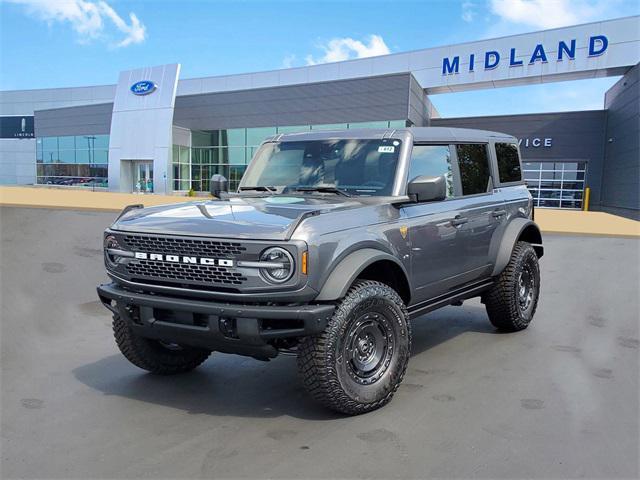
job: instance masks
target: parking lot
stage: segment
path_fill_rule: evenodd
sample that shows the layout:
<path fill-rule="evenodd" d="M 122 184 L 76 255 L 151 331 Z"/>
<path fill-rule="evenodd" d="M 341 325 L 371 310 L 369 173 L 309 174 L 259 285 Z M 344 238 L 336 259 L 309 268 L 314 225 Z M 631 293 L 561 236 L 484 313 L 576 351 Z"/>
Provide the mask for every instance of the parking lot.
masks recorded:
<path fill-rule="evenodd" d="M 639 239 L 547 235 L 542 263 L 542 294 L 535 320 L 528 330 L 513 334 L 498 334 L 489 324 L 483 306 L 476 300 L 435 312 L 414 321 L 413 354 L 405 380 L 390 406 L 360 417 L 346 417 L 328 412 L 307 397 L 297 377 L 294 357 L 280 357 L 268 363 L 216 353 L 197 371 L 176 377 L 154 377 L 129 364 L 119 353 L 112 337 L 109 312 L 98 303 L 94 287 L 107 279 L 102 263 L 101 234 L 116 214 L 7 207 L 0 209 L 1 249 L 1 416 L 2 478 L 356 478 L 466 478 L 550 478 L 554 477 L 637 478 L 639 439 Z"/>

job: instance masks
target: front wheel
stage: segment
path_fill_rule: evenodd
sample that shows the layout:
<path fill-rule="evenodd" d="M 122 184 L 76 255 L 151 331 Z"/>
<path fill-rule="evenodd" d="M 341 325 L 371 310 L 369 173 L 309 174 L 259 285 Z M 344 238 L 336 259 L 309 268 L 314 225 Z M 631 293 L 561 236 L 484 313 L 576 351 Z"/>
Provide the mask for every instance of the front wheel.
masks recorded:
<path fill-rule="evenodd" d="M 298 366 L 306 389 L 315 399 L 327 407 L 342 413 L 353 415 L 368 412 L 381 407 L 389 402 L 403 379 L 410 355 L 411 331 L 407 310 L 399 295 L 389 286 L 375 281 L 357 280 L 338 306 L 326 329 L 319 335 L 303 339 L 299 347 Z"/>
<path fill-rule="evenodd" d="M 129 325 L 118 315 L 113 316 L 113 331 L 116 342 L 122 354 L 133 364 L 152 373 L 162 375 L 170 375 L 193 370 L 207 359 L 211 352 L 207 350 L 178 345 L 173 343 L 145 338 L 135 334 Z"/>
<path fill-rule="evenodd" d="M 515 246 L 509 262 L 491 289 L 483 297 L 489 319 L 494 326 L 505 331 L 518 331 L 527 328 L 533 318 L 538 302 L 540 290 L 540 272 L 537 254 L 531 245 L 526 242 L 518 241 Z"/>

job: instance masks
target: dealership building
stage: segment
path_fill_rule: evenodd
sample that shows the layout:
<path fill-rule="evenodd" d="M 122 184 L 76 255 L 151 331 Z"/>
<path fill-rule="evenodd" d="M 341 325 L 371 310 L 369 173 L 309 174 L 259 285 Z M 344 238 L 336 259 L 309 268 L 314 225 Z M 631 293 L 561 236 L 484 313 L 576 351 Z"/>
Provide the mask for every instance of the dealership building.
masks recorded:
<path fill-rule="evenodd" d="M 591 208 L 637 217 L 640 209 L 640 17 L 636 16 L 500 38 L 326 64 L 254 73 L 186 79 L 180 79 L 180 64 L 142 68 L 121 72 L 115 85 L 0 92 L 0 184 L 44 184 L 107 189 L 113 191 L 166 193 L 208 190 L 208 179 L 217 172 L 229 178 L 231 188 L 236 187 L 255 150 L 264 138 L 275 134 L 324 129 L 375 127 L 438 126 L 476 128 L 510 133 L 520 140 L 525 177 L 538 207 L 582 208 L 585 188 L 591 189 Z M 604 95 L 602 110 L 442 119 L 428 97 L 433 94 L 593 78 L 620 75 L 620 80 Z"/>

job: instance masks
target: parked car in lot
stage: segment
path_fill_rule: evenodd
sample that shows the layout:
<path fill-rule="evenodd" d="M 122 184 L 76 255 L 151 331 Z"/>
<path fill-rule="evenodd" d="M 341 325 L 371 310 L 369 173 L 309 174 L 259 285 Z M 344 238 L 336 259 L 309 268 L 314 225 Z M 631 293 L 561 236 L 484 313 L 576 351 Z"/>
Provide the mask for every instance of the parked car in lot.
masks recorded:
<path fill-rule="evenodd" d="M 99 298 L 114 314 L 113 328 L 119 349 L 135 365 L 159 375 L 189 371 L 205 361 L 213 350 L 268 360 L 282 352 L 296 353 L 303 383 L 313 397 L 329 408 L 352 415 L 371 411 L 388 403 L 404 377 L 411 351 L 411 319 L 438 308 L 481 296 L 491 322 L 499 329 L 511 331 L 526 329 L 535 314 L 540 288 L 539 259 L 543 254 L 541 233 L 533 219 L 532 199 L 522 179 L 518 145 L 515 137 L 493 132 L 443 128 L 413 128 L 393 130 L 352 130 L 278 135 L 263 142 L 243 177 L 237 192 L 227 194 L 224 176 L 211 179 L 212 193 L 220 199 L 146 208 L 128 207 L 104 234 L 105 265 L 112 282 L 98 287 Z"/>

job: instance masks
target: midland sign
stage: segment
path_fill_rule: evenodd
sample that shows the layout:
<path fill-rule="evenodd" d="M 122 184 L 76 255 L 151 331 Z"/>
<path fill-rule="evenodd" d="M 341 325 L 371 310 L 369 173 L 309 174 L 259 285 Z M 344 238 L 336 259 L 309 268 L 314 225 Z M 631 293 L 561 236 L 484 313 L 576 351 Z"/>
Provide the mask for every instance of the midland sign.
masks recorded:
<path fill-rule="evenodd" d="M 374 57 L 375 66 L 382 66 L 383 60 L 388 60 L 390 66 L 401 66 L 406 58 L 406 66 L 427 94 L 474 90 L 485 88 L 492 88 L 623 75 L 640 61 L 640 15 L 585 24 L 440 47 L 381 57 Z M 359 65 L 359 71 L 364 71 L 365 65 Z"/>
<path fill-rule="evenodd" d="M 539 42 L 530 52 L 519 51 L 514 47 L 509 48 L 508 59 L 502 59 L 499 50 L 488 50 L 477 58 L 475 53 L 469 54 L 466 64 L 467 72 L 472 72 L 477 68 L 488 70 L 494 69 L 503 61 L 508 61 L 509 67 L 522 67 L 526 61 L 528 65 L 533 65 L 537 62 L 544 63 L 551 61 L 560 62 L 566 60 L 576 60 L 576 38 L 566 41 L 562 41 L 550 48 Z M 608 47 L 608 38 L 604 35 L 594 35 L 589 37 L 588 44 L 588 57 L 600 56 L 605 53 Z M 442 75 L 460 74 L 460 56 L 442 58 Z M 553 55 L 546 53 L 553 51 Z"/>

